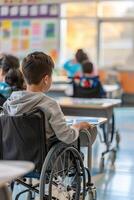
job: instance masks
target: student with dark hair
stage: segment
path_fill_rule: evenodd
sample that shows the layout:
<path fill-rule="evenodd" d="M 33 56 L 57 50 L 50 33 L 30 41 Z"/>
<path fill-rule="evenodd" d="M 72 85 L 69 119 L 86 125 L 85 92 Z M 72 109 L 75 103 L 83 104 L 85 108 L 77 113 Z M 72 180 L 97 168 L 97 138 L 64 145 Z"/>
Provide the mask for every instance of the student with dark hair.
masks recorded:
<path fill-rule="evenodd" d="M 82 66 L 83 62 L 87 61 L 90 62 L 91 62 L 88 56 L 84 51 L 83 49 L 78 49 L 76 53 L 75 54 L 75 58 L 66 62 L 64 65 L 64 68 L 67 72 L 68 77 L 74 78 L 73 77 L 76 75 L 82 72 Z M 91 74 L 89 75 L 92 76 L 97 76 L 98 72 L 97 73 L 97 69 L 95 65 L 93 65 L 93 69 Z"/>
<path fill-rule="evenodd" d="M 0 57 L 0 81 L 3 81 L 5 78 L 5 76 L 10 69 L 19 69 L 20 65 L 19 60 L 18 58 L 10 54 L 2 54 Z"/>
<path fill-rule="evenodd" d="M 82 49 L 78 49 L 75 55 L 75 58 L 67 61 L 68 62 L 65 62 L 64 66 L 63 66 L 67 73 L 68 77 L 72 78 L 74 77 L 76 73 L 80 73 L 81 71 L 81 61 L 84 59 L 86 59 L 86 57 L 83 57 L 86 55 Z"/>
<path fill-rule="evenodd" d="M 10 69 L 6 75 L 5 78 L 5 82 L 11 87 L 12 91 L 14 91 L 23 90 L 24 88 L 24 81 L 23 76 L 20 70 L 18 69 Z"/>
<path fill-rule="evenodd" d="M 23 78 L 21 72 L 19 70 L 19 66 L 20 66 L 18 58 L 12 55 L 9 55 L 3 54 L 0 59 L 0 89 L 1 99 L 2 97 L 6 99 L 7 98 L 11 95 L 12 91 L 22 89 L 23 85 Z"/>
<path fill-rule="evenodd" d="M 67 125 L 65 118 L 57 102 L 43 93 L 48 91 L 51 85 L 52 81 L 52 73 L 54 68 L 54 64 L 52 58 L 44 53 L 42 52 L 34 52 L 25 57 L 22 63 L 22 70 L 26 84 L 26 91 L 21 91 L 13 92 L 10 97 L 5 103 L 4 106 L 4 110 L 10 115 L 16 115 L 31 111 L 35 109 L 37 107 L 41 107 L 45 114 L 46 135 L 47 139 L 51 140 L 53 138 L 56 136 L 57 139 L 69 144 L 69 143 L 73 143 L 77 139 L 79 135 L 79 131 L 84 128 L 88 129 L 92 126 L 88 123 L 84 122 L 76 124 L 71 126 Z"/>
<path fill-rule="evenodd" d="M 92 76 L 93 68 L 93 64 L 88 60 L 84 60 L 82 63 L 82 73 L 76 75 L 73 79 L 73 95 L 74 97 L 91 98 L 101 98 L 106 96 L 106 94 L 103 88 L 99 79 L 99 76 Z"/>
<path fill-rule="evenodd" d="M 87 54 L 82 50 L 84 49 L 78 49 L 75 55 L 75 57 L 78 63 L 82 64 L 83 61 L 88 59 L 88 58 Z"/>

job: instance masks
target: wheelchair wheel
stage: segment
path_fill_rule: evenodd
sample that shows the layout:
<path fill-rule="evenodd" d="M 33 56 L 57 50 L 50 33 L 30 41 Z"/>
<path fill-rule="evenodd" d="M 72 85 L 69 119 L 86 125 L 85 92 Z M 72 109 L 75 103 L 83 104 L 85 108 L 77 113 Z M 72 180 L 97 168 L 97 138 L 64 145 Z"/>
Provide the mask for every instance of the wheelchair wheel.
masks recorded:
<path fill-rule="evenodd" d="M 57 145 L 51 149 L 45 160 L 41 175 L 40 182 L 40 200 L 46 199 L 49 200 L 80 200 L 78 199 L 84 200 L 85 198 L 86 191 L 85 176 L 85 170 L 83 164 L 83 162 L 81 156 L 77 150 L 73 147 L 63 144 Z"/>

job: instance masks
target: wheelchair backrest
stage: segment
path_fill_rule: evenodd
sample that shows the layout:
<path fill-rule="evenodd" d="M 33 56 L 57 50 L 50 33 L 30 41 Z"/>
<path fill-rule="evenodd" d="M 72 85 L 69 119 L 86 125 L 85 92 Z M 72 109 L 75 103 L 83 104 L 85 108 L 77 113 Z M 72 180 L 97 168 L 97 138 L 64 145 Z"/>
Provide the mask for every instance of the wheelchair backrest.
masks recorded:
<path fill-rule="evenodd" d="M 45 118 L 44 114 L 40 109 L 35 110 L 35 111 L 16 116 L 10 116 L 5 114 L 0 116 L 0 137 L 1 159 L 8 160 L 20 160 L 31 161 L 35 164 L 35 168 L 38 173 L 41 169 L 47 152 L 46 144 L 45 127 Z"/>
<path fill-rule="evenodd" d="M 73 88 L 74 94 L 73 92 L 73 97 L 86 98 L 101 98 L 102 96 L 101 91 L 102 93 L 102 88 L 101 84 L 99 80 L 99 76 L 98 78 L 97 76 L 92 78 L 82 77 L 75 77 L 73 80 Z"/>

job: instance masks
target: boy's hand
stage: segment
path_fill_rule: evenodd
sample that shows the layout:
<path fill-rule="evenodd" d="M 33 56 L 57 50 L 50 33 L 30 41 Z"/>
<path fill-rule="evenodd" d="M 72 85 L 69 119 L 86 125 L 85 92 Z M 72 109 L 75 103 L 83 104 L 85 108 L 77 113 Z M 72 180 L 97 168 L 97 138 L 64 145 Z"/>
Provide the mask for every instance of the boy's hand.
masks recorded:
<path fill-rule="evenodd" d="M 73 127 L 78 129 L 79 130 L 85 129 L 89 129 L 93 126 L 89 123 L 87 122 L 81 122 L 77 124 L 72 125 L 74 126 Z"/>

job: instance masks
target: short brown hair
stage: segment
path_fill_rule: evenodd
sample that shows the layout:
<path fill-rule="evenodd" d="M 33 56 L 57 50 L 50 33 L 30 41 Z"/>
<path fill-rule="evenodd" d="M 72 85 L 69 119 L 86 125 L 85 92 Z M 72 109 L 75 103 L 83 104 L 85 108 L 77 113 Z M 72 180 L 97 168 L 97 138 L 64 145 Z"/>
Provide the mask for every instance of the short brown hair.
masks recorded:
<path fill-rule="evenodd" d="M 93 64 L 87 60 L 86 60 L 82 62 L 82 69 L 83 73 L 85 73 L 89 74 L 93 72 Z"/>
<path fill-rule="evenodd" d="M 22 71 L 25 79 L 28 84 L 38 84 L 40 82 L 44 75 L 48 75 L 51 76 L 54 67 L 54 63 L 51 57 L 46 54 L 42 52 L 37 52 L 37 51 L 28 55 L 28 56 L 23 59 L 22 66 Z"/>

